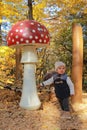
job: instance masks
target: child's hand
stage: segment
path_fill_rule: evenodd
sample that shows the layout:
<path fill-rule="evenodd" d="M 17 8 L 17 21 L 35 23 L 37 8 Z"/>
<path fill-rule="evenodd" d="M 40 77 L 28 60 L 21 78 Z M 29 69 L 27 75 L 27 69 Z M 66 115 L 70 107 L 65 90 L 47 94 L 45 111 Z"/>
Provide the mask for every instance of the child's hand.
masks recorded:
<path fill-rule="evenodd" d="M 39 89 L 43 87 L 42 83 L 40 83 L 37 88 Z"/>
<path fill-rule="evenodd" d="M 41 88 L 41 87 L 40 83 L 37 87 L 38 89 Z"/>

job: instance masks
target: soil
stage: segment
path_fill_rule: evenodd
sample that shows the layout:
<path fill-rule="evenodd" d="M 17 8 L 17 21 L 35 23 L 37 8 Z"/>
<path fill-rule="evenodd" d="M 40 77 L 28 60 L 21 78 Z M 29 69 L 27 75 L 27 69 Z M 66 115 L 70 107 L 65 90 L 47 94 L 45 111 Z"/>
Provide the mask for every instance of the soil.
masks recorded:
<path fill-rule="evenodd" d="M 77 110 L 76 108 L 74 112 L 72 109 L 73 108 L 70 108 L 71 114 L 71 119 L 62 118 L 61 114 L 63 113 L 57 100 L 54 93 L 52 94 L 47 93 L 49 92 L 38 92 L 38 94 L 42 103 L 42 105 L 40 109 L 38 110 L 27 110 L 22 108 L 21 109 L 19 105 L 21 94 L 20 92 L 17 92 L 5 89 L 0 89 L 0 130 L 87 130 L 87 94 L 85 93 L 83 93 L 83 103 L 79 105 L 79 107 L 76 106 Z"/>

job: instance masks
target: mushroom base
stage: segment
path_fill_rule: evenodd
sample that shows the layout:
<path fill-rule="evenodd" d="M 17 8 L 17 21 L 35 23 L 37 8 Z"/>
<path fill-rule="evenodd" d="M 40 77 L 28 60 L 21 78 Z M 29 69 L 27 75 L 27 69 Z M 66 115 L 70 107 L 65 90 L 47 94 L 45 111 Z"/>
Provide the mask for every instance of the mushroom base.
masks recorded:
<path fill-rule="evenodd" d="M 20 102 L 20 107 L 31 110 L 35 110 L 40 108 L 41 104 L 41 103 L 38 96 L 37 91 L 36 85 L 35 74 L 35 66 L 36 68 L 35 64 L 31 64 L 27 63 L 29 64 L 24 64 L 24 74 L 23 83 L 23 87 L 22 94 Z"/>

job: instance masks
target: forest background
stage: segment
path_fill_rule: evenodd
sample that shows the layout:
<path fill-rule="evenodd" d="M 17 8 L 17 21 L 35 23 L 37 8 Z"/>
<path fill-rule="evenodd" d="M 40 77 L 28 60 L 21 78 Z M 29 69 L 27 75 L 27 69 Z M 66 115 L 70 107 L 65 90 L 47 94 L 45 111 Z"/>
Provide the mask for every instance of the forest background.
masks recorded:
<path fill-rule="evenodd" d="M 37 84 L 41 81 L 46 73 L 54 70 L 54 65 L 55 61 L 60 60 L 64 61 L 66 63 L 67 67 L 67 71 L 68 75 L 71 75 L 72 63 L 72 24 L 74 23 L 78 23 L 82 26 L 83 32 L 84 49 L 83 70 L 83 91 L 87 91 L 86 85 L 87 83 L 87 1 L 85 0 L 77 0 L 79 1 L 73 0 L 69 0 L 71 1 L 65 0 L 52 0 L 54 1 L 48 0 L 32 0 L 32 13 L 33 19 L 45 25 L 48 30 L 49 30 L 50 36 L 50 46 L 47 48 L 41 48 L 37 49 L 38 58 L 38 62 L 36 68 L 36 76 Z M 8 32 L 13 24 L 14 24 L 18 21 L 26 19 L 29 19 L 29 12 L 30 10 L 28 4 L 29 4 L 27 0 L 1 0 L 0 3 L 0 46 L 1 44 L 0 51 L 0 88 L 2 88 L 7 85 L 14 86 L 18 87 L 22 82 L 23 66 L 20 62 L 21 55 L 22 49 L 15 49 L 7 47 L 7 43 L 6 39 Z"/>

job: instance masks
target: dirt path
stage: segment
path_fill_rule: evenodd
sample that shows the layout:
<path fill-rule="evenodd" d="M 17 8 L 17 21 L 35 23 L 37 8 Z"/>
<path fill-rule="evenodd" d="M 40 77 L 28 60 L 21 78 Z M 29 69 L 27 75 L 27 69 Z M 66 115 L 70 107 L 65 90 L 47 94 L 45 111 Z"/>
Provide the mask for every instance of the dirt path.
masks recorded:
<path fill-rule="evenodd" d="M 84 94 L 83 96 L 84 102 L 85 103 L 80 106 L 82 110 L 81 110 L 77 112 L 71 112 L 71 116 L 72 118 L 70 120 L 61 118 L 61 114 L 62 112 L 58 103 L 55 97 L 51 100 L 49 101 L 42 100 L 42 98 L 40 97 L 42 101 L 43 106 L 42 109 L 33 111 L 25 110 L 19 107 L 20 96 L 21 94 L 13 92 L 14 91 L 6 90 L 0 90 L 0 130 L 87 130 L 87 98 L 87 94 Z M 43 94 L 42 97 L 44 96 Z"/>

